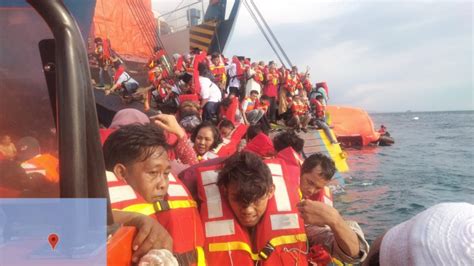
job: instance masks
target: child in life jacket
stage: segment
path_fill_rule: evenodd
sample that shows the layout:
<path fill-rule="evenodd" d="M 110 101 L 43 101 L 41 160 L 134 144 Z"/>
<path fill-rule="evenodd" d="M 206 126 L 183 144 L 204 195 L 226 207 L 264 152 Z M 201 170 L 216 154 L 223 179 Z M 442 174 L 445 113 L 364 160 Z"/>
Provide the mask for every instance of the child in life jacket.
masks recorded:
<path fill-rule="evenodd" d="M 327 186 L 331 180 L 336 171 L 335 163 L 328 157 L 320 153 L 316 153 L 308 157 L 304 162 L 301 168 L 300 187 L 303 200 L 298 204 L 298 208 L 303 219 L 304 219 L 310 247 L 310 252 L 309 259 L 319 265 L 326 265 L 330 263 L 334 257 L 343 262 L 353 264 L 362 262 L 367 256 L 369 250 L 369 246 L 359 225 L 354 221 L 345 221 L 336 209 L 332 205 L 332 196 L 330 190 Z"/>

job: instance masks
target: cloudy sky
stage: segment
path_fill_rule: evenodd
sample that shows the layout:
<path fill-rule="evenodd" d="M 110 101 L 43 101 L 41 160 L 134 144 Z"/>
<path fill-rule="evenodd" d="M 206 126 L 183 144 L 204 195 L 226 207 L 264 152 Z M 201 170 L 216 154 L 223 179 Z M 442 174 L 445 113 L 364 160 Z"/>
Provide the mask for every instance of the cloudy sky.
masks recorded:
<path fill-rule="evenodd" d="M 303 70 L 309 65 L 312 81 L 326 81 L 329 85 L 332 104 L 356 106 L 371 111 L 387 112 L 392 111 L 474 110 L 473 83 L 473 1 L 343 1 L 295 0 L 288 1 L 264 0 L 254 0 L 293 63 Z M 246 9 L 242 5 L 233 34 L 224 52 L 225 56 L 238 55 L 245 55 L 255 60 L 278 60 Z M 180 1 L 160 1 L 161 12 L 173 9 Z"/>

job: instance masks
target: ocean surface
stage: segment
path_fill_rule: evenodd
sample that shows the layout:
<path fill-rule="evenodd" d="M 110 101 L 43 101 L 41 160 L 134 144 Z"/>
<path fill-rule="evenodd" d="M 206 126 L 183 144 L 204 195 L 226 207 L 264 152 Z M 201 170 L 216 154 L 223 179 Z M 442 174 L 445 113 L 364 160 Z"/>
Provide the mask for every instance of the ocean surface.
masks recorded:
<path fill-rule="evenodd" d="M 460 111 L 458 112 L 422 112 L 370 114 L 376 128 L 383 124 L 387 127 L 395 142 L 394 146 L 366 148 L 361 150 L 347 149 L 350 172 L 344 175 L 346 179 L 345 191 L 335 196 L 335 207 L 342 213 L 345 218 L 358 221 L 370 242 L 391 227 L 412 217 L 418 213 L 438 203 L 445 202 L 465 202 L 474 203 L 474 111 Z"/>

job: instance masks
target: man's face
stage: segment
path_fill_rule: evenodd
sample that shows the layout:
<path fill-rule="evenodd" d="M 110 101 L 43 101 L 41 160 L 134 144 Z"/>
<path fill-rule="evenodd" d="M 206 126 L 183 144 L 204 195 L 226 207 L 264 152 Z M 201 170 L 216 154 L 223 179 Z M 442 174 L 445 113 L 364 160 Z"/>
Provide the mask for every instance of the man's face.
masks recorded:
<path fill-rule="evenodd" d="M 211 60 L 213 64 L 217 66 L 218 64 L 219 66 L 219 61 L 220 61 L 218 57 L 214 58 Z"/>
<path fill-rule="evenodd" d="M 303 195 L 303 198 L 306 199 L 310 198 L 313 194 L 315 194 L 325 187 L 330 181 L 325 178 L 324 176 L 320 165 L 319 165 L 314 168 L 313 168 L 311 172 L 307 173 L 301 175 L 300 184 L 300 189 Z"/>
<path fill-rule="evenodd" d="M 147 202 L 152 203 L 163 199 L 167 193 L 169 182 L 168 176 L 171 170 L 171 167 L 169 163 L 168 155 L 165 149 L 161 147 L 158 147 L 149 158 L 144 161 L 136 162 L 126 168 L 124 172 L 124 177 L 129 185 L 143 197 Z"/>
<path fill-rule="evenodd" d="M 250 96 L 250 97 L 253 101 L 257 100 L 258 96 L 258 93 L 252 93 Z"/>
<path fill-rule="evenodd" d="M 252 227 L 256 226 L 267 209 L 268 201 L 273 196 L 274 190 L 274 185 L 266 195 L 254 202 L 246 206 L 239 201 L 238 190 L 236 183 L 231 182 L 228 186 L 225 193 L 230 206 L 235 216 L 241 225 L 247 227 Z"/>

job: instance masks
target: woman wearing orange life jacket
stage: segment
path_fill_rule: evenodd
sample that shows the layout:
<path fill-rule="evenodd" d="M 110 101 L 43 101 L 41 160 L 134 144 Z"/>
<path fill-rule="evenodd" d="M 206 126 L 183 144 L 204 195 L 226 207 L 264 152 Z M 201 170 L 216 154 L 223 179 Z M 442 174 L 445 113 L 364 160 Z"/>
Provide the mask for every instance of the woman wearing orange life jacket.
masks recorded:
<path fill-rule="evenodd" d="M 153 125 L 127 125 L 120 128 L 110 135 L 104 144 L 104 157 L 107 171 L 113 172 L 108 175 L 109 194 L 113 209 L 128 213 L 129 212 L 152 216 L 165 227 L 175 241 L 173 243 L 173 251 L 181 265 L 203 265 L 205 261 L 202 249 L 204 238 L 201 223 L 195 202 L 181 182 L 172 175 L 167 150 L 168 145 L 163 130 Z M 166 116 L 161 115 L 153 119 L 156 124 L 182 137 L 186 134 L 178 125 L 176 121 L 172 124 Z M 135 255 L 135 263 L 138 258 Z"/>
<path fill-rule="evenodd" d="M 209 121 L 205 121 L 195 128 L 193 133 L 191 136 L 191 140 L 193 143 L 193 147 L 196 153 L 198 161 L 201 161 L 211 159 L 218 157 L 217 152 L 222 142 L 222 138 L 218 129 Z"/>
<path fill-rule="evenodd" d="M 321 94 L 317 94 L 316 99 L 311 100 L 311 104 L 315 106 L 314 107 L 315 123 L 318 127 L 323 129 L 326 135 L 332 144 L 338 144 L 337 140 L 334 138 L 330 129 L 326 122 L 325 113 L 325 105 L 323 104 L 324 98 Z"/>

